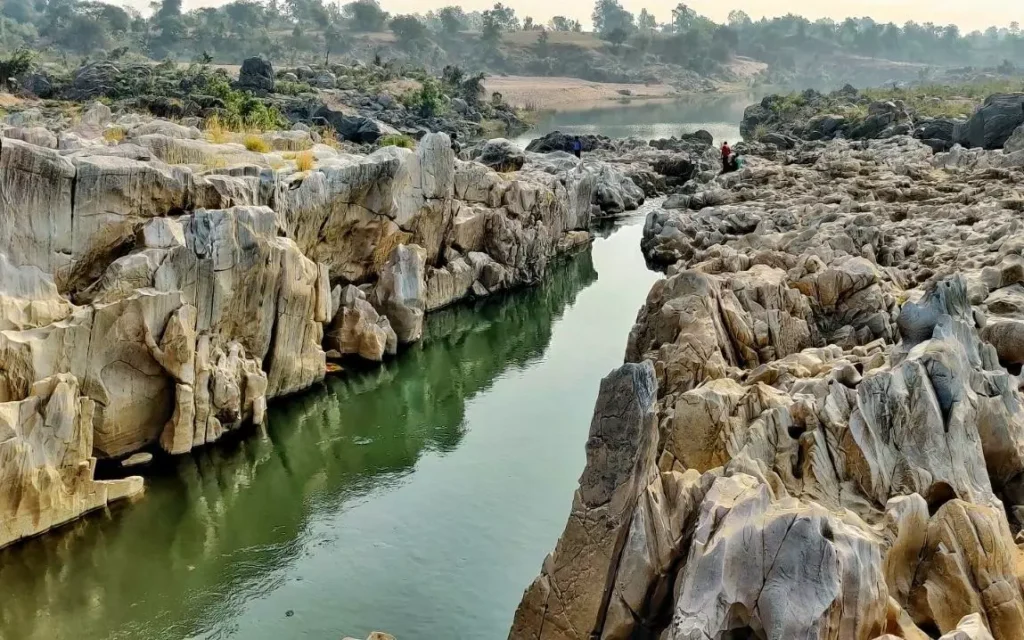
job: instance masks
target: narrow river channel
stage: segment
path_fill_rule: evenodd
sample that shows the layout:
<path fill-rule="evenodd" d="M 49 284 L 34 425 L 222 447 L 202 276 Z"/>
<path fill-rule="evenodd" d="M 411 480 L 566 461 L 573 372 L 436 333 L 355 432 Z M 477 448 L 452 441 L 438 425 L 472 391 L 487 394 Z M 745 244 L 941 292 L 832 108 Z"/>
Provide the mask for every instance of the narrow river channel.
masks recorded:
<path fill-rule="evenodd" d="M 7 640 L 238 638 L 248 640 L 302 638 L 334 640 L 382 629 L 402 639 L 504 639 L 518 600 L 562 530 L 584 457 L 584 445 L 600 378 L 622 361 L 628 332 L 656 274 L 646 268 L 639 249 L 643 210 L 599 234 L 591 249 L 556 268 L 544 285 L 472 307 L 452 309 L 430 317 L 425 341 L 382 367 L 328 380 L 323 386 L 274 406 L 266 429 L 205 450 L 156 471 L 142 500 L 0 552 L 0 638 Z"/>

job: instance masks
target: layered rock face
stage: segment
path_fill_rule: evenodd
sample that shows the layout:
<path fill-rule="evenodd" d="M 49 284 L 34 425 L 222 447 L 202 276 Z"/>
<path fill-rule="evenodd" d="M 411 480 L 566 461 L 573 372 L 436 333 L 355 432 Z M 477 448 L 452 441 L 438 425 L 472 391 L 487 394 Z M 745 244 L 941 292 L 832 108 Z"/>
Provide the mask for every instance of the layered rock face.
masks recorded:
<path fill-rule="evenodd" d="M 119 458 L 149 447 L 180 455 L 246 423 L 262 423 L 270 399 L 306 389 L 325 376 L 327 354 L 378 360 L 421 338 L 425 313 L 463 300 L 541 281 L 552 259 L 587 242 L 595 177 L 580 170 L 498 174 L 478 163 L 456 161 L 447 135 L 426 135 L 415 151 L 388 147 L 368 156 L 340 154 L 328 147 L 314 146 L 315 169 L 297 172 L 292 156 L 246 152 L 239 145 L 205 143 L 195 130 L 169 123 L 141 122 L 131 126 L 127 142 L 112 147 L 94 139 L 87 148 L 62 152 L 14 139 L 0 138 L 0 479 L 0 545 L 45 530 L 113 500 L 140 492 L 142 480 L 92 481 L 96 458 Z M 241 163 L 217 169 L 185 163 L 223 153 Z"/>
<path fill-rule="evenodd" d="M 1017 209 L 1023 164 L 1001 151 L 971 151 L 984 169 L 954 163 L 909 137 L 880 142 L 801 145 L 774 161 L 754 157 L 746 169 L 718 178 L 703 191 L 649 215 L 642 245 L 650 260 L 668 265 L 668 277 L 654 285 L 629 337 L 625 365 L 603 382 L 587 446 L 588 458 L 566 529 L 518 608 L 509 638 L 828 639 L 1018 638 L 1024 636 L 1023 556 L 1014 539 L 1024 524 L 1024 395 L 1021 391 L 1019 333 L 1024 267 Z"/>

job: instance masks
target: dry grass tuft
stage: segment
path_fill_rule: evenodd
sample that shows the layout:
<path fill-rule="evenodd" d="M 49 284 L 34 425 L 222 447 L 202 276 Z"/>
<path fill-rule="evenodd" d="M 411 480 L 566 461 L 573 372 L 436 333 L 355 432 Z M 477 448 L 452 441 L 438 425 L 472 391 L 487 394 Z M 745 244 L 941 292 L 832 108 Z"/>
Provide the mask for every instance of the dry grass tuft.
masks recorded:
<path fill-rule="evenodd" d="M 325 127 L 321 133 L 321 137 L 322 143 L 336 149 L 341 149 L 341 144 L 337 136 L 336 130 L 332 127 Z"/>
<path fill-rule="evenodd" d="M 260 153 L 267 153 L 271 151 L 271 148 L 267 141 L 257 134 L 247 134 L 244 139 L 244 146 L 248 151 Z"/>
<path fill-rule="evenodd" d="M 224 143 L 230 141 L 230 132 L 218 115 L 216 114 L 206 119 L 204 126 L 205 133 L 210 142 L 217 143 Z"/>
<path fill-rule="evenodd" d="M 126 138 L 126 131 L 120 127 L 111 127 L 104 130 L 102 138 L 107 142 L 114 145 L 119 144 Z"/>
<path fill-rule="evenodd" d="M 313 169 L 315 165 L 315 159 L 312 151 L 306 150 L 297 153 L 295 157 L 295 161 L 298 171 L 309 171 Z"/>

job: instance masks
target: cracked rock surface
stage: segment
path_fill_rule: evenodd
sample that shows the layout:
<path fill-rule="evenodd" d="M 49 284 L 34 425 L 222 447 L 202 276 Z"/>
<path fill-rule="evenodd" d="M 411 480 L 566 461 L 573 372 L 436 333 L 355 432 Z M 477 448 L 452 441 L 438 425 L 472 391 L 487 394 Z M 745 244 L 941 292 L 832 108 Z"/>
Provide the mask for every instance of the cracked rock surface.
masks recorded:
<path fill-rule="evenodd" d="M 651 263 L 667 268 L 667 277 L 654 285 L 629 337 L 625 365 L 603 382 L 587 447 L 587 461 L 566 530 L 518 607 L 510 639 L 656 638 L 660 640 L 801 639 L 1012 639 L 1024 637 L 1023 555 L 1016 542 L 1024 524 L 1024 396 L 1021 391 L 1022 256 L 1021 209 L 1024 162 L 1011 152 L 957 149 L 934 155 L 928 146 L 905 136 L 879 141 L 795 144 L 792 150 L 749 159 L 745 169 L 716 178 L 689 196 L 672 198 L 646 218 L 642 249 Z M 636 411 L 653 386 L 653 402 Z"/>
<path fill-rule="evenodd" d="M 427 134 L 414 150 L 386 147 L 368 155 L 352 155 L 306 140 L 315 167 L 299 171 L 294 153 L 245 151 L 241 144 L 208 142 L 193 128 L 126 115 L 109 124 L 120 128 L 126 140 L 113 146 L 102 139 L 102 126 L 83 128 L 74 150 L 33 144 L 41 136 L 0 137 L 0 547 L 142 491 L 141 478 L 93 481 L 97 459 L 122 459 L 144 450 L 181 454 L 218 440 L 227 432 L 264 421 L 269 400 L 309 388 L 325 376 L 327 356 L 380 361 L 421 337 L 426 312 L 543 280 L 552 261 L 588 243 L 591 206 L 600 178 L 622 182 L 622 175 L 609 169 L 605 178 L 572 166 L 561 170 L 528 165 L 518 172 L 500 174 L 483 165 L 456 159 L 445 134 Z"/>

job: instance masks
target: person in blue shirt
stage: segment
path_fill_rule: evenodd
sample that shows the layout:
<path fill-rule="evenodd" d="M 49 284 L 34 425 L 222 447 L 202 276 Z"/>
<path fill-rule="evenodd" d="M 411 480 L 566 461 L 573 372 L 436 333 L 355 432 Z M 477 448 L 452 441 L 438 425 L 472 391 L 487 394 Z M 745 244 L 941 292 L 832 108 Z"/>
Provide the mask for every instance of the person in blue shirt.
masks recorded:
<path fill-rule="evenodd" d="M 574 138 L 572 147 L 574 155 L 578 158 L 581 158 L 582 148 L 582 141 L 578 136 Z"/>

